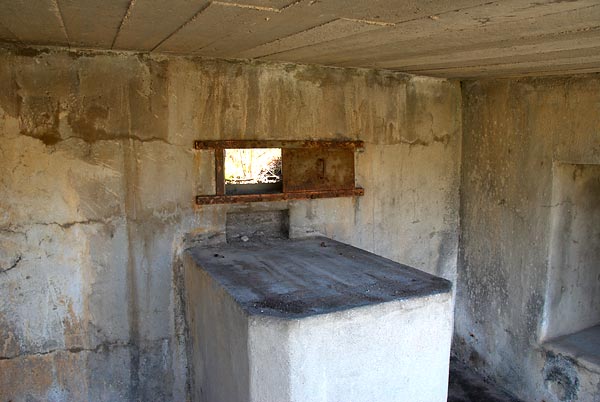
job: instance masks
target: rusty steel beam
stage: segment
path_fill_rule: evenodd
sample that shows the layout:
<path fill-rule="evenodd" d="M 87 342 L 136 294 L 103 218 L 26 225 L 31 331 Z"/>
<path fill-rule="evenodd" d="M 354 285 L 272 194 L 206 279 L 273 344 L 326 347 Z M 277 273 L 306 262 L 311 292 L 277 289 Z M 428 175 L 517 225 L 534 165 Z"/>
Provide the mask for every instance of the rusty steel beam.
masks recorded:
<path fill-rule="evenodd" d="M 309 199 L 328 198 L 360 196 L 364 195 L 364 189 L 360 188 L 352 189 L 327 190 L 319 191 L 306 191 L 286 193 L 260 194 L 228 195 L 200 195 L 196 197 L 196 205 L 202 205 L 227 204 L 253 202 L 282 201 L 283 200 Z"/>
<path fill-rule="evenodd" d="M 222 148 L 214 148 L 215 158 L 215 189 L 217 195 L 225 195 L 225 150 Z"/>
<path fill-rule="evenodd" d="M 195 150 L 208 149 L 228 149 L 251 148 L 347 148 L 351 149 L 364 148 L 364 141 L 353 141 L 349 140 L 345 141 L 318 141 L 314 140 L 304 141 L 272 140 L 210 140 L 206 141 L 198 140 L 193 142 Z"/>

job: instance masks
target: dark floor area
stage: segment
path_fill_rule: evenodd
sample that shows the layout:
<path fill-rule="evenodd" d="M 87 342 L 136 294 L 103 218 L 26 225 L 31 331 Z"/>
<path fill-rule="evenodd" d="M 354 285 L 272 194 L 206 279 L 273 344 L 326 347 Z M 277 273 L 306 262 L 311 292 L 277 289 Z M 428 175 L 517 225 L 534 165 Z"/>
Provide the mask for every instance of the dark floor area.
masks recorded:
<path fill-rule="evenodd" d="M 449 383 L 448 402 L 521 402 L 520 400 L 513 397 L 511 395 L 487 382 L 483 378 L 473 371 L 467 366 L 461 363 L 455 359 L 451 359 L 449 379 Z"/>

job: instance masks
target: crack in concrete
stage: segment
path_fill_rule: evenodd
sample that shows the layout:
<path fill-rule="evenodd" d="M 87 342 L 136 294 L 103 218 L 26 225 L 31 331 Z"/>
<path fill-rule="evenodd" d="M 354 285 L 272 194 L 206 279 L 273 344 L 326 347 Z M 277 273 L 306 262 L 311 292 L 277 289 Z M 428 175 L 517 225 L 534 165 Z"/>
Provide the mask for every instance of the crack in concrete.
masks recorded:
<path fill-rule="evenodd" d="M 434 134 L 432 141 L 429 142 L 419 138 L 413 140 L 409 140 L 403 137 L 399 139 L 399 144 L 405 144 L 410 146 L 408 147 L 417 146 L 429 146 L 435 143 L 441 143 L 447 145 L 451 138 L 449 134 L 444 134 L 446 135 L 436 136 Z"/>
<path fill-rule="evenodd" d="M 58 0 L 53 0 L 52 3 L 56 9 L 57 15 L 59 18 L 61 28 L 64 34 L 67 41 L 69 48 L 71 43 L 70 39 L 64 19 L 63 13 L 59 3 L 58 4 Z"/>
<path fill-rule="evenodd" d="M 141 219 L 127 218 L 126 214 L 121 215 L 115 215 L 109 218 L 101 219 L 89 219 L 77 221 L 62 222 L 37 222 L 29 223 L 15 227 L 16 228 L 22 228 L 34 226 L 57 226 L 63 229 L 68 229 L 77 225 L 108 225 L 113 224 L 115 220 L 123 219 L 127 219 L 131 222 L 138 224 L 147 223 L 149 219 Z M 183 210 L 176 210 L 176 211 L 168 213 L 158 219 L 158 221 L 162 222 L 178 218 L 184 215 Z M 10 226 L 5 228 L 0 227 L 0 233 L 2 232 L 21 235 L 27 237 L 27 232 L 12 229 Z M 0 272 L 2 272 L 1 267 Z"/>
<path fill-rule="evenodd" d="M 33 353 L 22 353 L 12 356 L 0 356 L 0 361 L 19 359 L 19 358 L 26 357 L 43 356 L 52 354 L 60 352 L 79 353 L 86 352 L 97 353 L 103 350 L 116 348 L 123 347 L 131 347 L 135 345 L 130 342 L 105 342 L 97 345 L 95 348 L 73 347 L 63 349 L 57 348 L 46 351 Z"/>
<path fill-rule="evenodd" d="M 263 11 L 279 13 L 283 10 L 271 7 L 259 6 L 239 3 L 229 2 L 213 1 L 212 4 L 228 7 L 233 7 L 245 9 L 249 9 L 259 11 Z"/>
<path fill-rule="evenodd" d="M 28 226 L 57 226 L 63 229 L 67 229 L 73 226 L 78 225 L 89 225 L 98 224 L 107 225 L 112 223 L 113 218 L 108 218 L 106 219 L 90 219 L 78 221 L 62 222 L 64 223 L 56 222 L 35 222 L 24 225 L 18 226 L 21 228 Z M 22 231 L 12 229 L 10 227 L 6 228 L 0 228 L 0 232 L 3 232 L 27 236 L 27 233 Z M 1 268 L 0 272 L 2 272 Z"/>
<path fill-rule="evenodd" d="M 127 8 L 122 18 L 114 37 L 110 48 L 113 49 L 115 44 L 122 29 L 126 23 L 129 19 L 130 18 L 133 7 L 135 6 L 136 0 L 130 0 Z"/>
<path fill-rule="evenodd" d="M 62 228 L 63 229 L 67 229 L 73 226 L 78 225 L 104 224 L 108 224 L 110 220 L 91 219 L 87 219 L 89 220 L 79 221 L 75 221 L 63 223 L 54 222 L 44 223 L 38 223 L 41 225 L 56 225 Z"/>
<path fill-rule="evenodd" d="M 149 52 L 153 52 L 164 43 L 176 34 L 186 26 L 196 20 L 199 16 L 202 13 L 213 3 L 211 2 L 207 2 L 207 3 L 200 7 L 200 8 L 191 18 L 186 21 L 163 39 L 156 44 Z"/>
<path fill-rule="evenodd" d="M 498 4 L 497 0 L 468 7 L 460 8 L 447 11 L 435 15 L 437 19 L 441 16 L 492 5 Z M 458 68 L 443 68 L 431 69 L 427 68 L 423 69 L 408 69 L 414 66 L 402 66 L 405 70 L 403 71 L 414 74 L 426 74 L 431 71 L 435 72 L 440 71 L 452 71 Z M 555 33 L 532 36 L 531 38 L 542 37 L 548 35 L 554 35 L 559 36 L 564 34 L 577 33 L 581 31 L 592 30 L 596 27 L 588 27 L 572 30 L 567 30 Z M 545 17 L 576 11 L 585 10 L 591 8 L 598 7 L 596 4 L 575 9 L 558 11 L 545 14 L 541 17 Z M 392 25 L 399 26 L 406 23 L 425 20 L 433 16 L 421 17 L 397 22 Z M 336 39 L 334 39 L 318 43 L 320 45 L 350 38 L 358 35 L 362 35 L 362 33 L 356 34 Z M 514 20 L 511 22 L 519 22 L 533 20 L 540 17 L 536 16 L 537 17 L 525 17 Z M 295 50 L 314 46 L 314 43 L 296 48 L 276 52 L 274 54 L 283 53 L 290 50 Z M 489 64 L 484 65 L 475 65 L 467 66 L 467 68 L 475 68 L 488 66 Z M 492 25 L 502 24 L 503 22 L 492 21 Z M 273 54 L 258 57 L 259 58 L 267 57 Z M 458 70 L 460 70 L 465 67 L 459 67 Z M 495 64 L 491 64 L 491 66 L 495 66 Z"/>
<path fill-rule="evenodd" d="M 1 268 L 0 266 L 0 273 L 5 273 L 17 267 L 22 260 L 23 258 L 21 254 L 19 254 L 15 259 L 10 266 L 6 268 Z"/>
<path fill-rule="evenodd" d="M 322 23 L 292 34 L 281 37 L 269 42 L 267 42 L 249 49 L 246 49 L 245 52 L 251 51 L 259 48 L 264 47 L 278 43 L 283 43 L 283 41 L 288 40 L 297 36 L 308 33 L 313 30 L 324 27 L 325 26 L 336 21 L 344 20 L 353 21 L 360 21 L 346 18 L 335 18 L 330 20 L 329 20 Z M 357 35 L 355 34 L 351 34 L 349 35 L 343 36 L 335 39 L 327 40 L 320 42 L 315 42 L 310 44 L 297 47 L 291 46 L 293 47 L 278 50 L 274 52 L 261 55 L 254 57 L 257 59 L 264 58 L 286 52 L 302 48 L 318 45 L 322 43 L 338 40 L 344 39 L 350 36 Z"/>
<path fill-rule="evenodd" d="M 398 21 L 389 24 L 392 24 L 387 28 L 398 27 L 403 24 L 419 21 L 425 21 L 433 17 L 437 17 L 436 22 L 442 16 L 448 15 L 474 9 L 498 4 L 498 1 L 490 1 L 482 3 L 476 5 L 448 10 L 437 14 L 433 16 L 420 17 Z M 356 33 L 351 35 L 324 41 L 314 44 L 309 44 L 275 52 L 271 54 L 261 56 L 256 58 L 259 59 L 290 51 L 294 51 L 311 47 L 312 46 L 330 44 L 340 40 L 345 40 L 363 35 L 365 33 Z M 524 21 L 539 17 L 524 17 L 526 18 L 519 19 L 514 21 Z M 560 12 L 546 14 L 544 17 L 546 16 L 563 13 L 568 11 L 558 11 Z M 581 10 L 592 7 L 596 7 L 596 5 L 591 5 L 576 10 Z M 288 36 L 281 38 L 277 38 L 280 40 L 286 38 Z M 358 19 L 355 21 L 363 21 L 363 20 Z M 368 22 L 365 19 L 364 22 Z"/>
<path fill-rule="evenodd" d="M 369 20 L 367 19 L 363 19 L 345 18 L 343 17 L 339 19 L 342 20 L 358 23 L 363 23 L 368 25 L 383 26 L 383 27 L 390 26 L 395 26 L 395 23 L 386 22 Z"/>
<path fill-rule="evenodd" d="M 381 26 L 386 27 L 395 25 L 394 23 L 390 23 L 375 21 L 361 19 L 343 18 L 336 18 L 329 20 L 322 23 L 292 34 L 283 36 L 283 37 L 261 44 L 245 50 L 246 52 L 269 46 L 274 44 L 281 43 L 286 40 L 306 34 L 316 29 L 321 28 L 331 23 L 338 21 L 347 21 L 360 24 L 361 23 L 369 25 Z M 274 52 L 260 55 L 254 58 L 263 58 L 293 50 L 300 48 L 298 47 L 292 47 L 278 50 Z M 329 40 L 333 41 L 346 38 L 357 33 L 354 33 Z M 307 47 L 317 45 L 325 42 L 315 42 L 310 44 L 301 46 L 300 47 Z"/>
<path fill-rule="evenodd" d="M 304 1 L 305 0 L 296 0 L 292 2 L 291 3 L 286 5 L 279 10 L 281 12 L 282 12 L 287 9 L 295 6 Z"/>
<path fill-rule="evenodd" d="M 25 232 L 14 230 L 10 227 L 12 226 L 11 225 L 4 227 L 0 227 L 0 232 L 4 232 L 8 233 L 17 234 L 25 236 L 28 234 Z"/>
<path fill-rule="evenodd" d="M 161 142 L 171 146 L 180 146 L 182 145 L 173 144 L 162 138 L 156 137 L 142 138 L 136 135 L 118 136 L 116 135 L 112 136 L 108 136 L 101 138 L 90 139 L 78 136 L 70 136 L 62 138 L 58 138 L 54 140 L 51 144 L 44 143 L 44 138 L 41 138 L 34 135 L 23 132 L 20 132 L 21 135 L 36 139 L 42 142 L 46 145 L 54 146 L 58 143 L 69 140 L 73 139 L 77 139 L 85 142 L 91 144 L 101 141 L 111 141 L 132 140 L 137 141 L 142 143 L 149 142 Z"/>
<path fill-rule="evenodd" d="M 348 18 L 335 18 L 330 20 L 295 33 L 281 37 L 246 50 L 247 52 L 264 46 L 268 46 L 279 42 L 280 43 L 287 39 L 288 40 L 295 37 L 309 32 L 322 27 L 333 22 L 342 20 L 370 24 L 387 27 L 388 26 L 395 26 L 395 23 L 389 23 L 373 21 Z M 294 47 L 294 46 L 282 50 L 278 50 L 275 52 L 261 55 L 254 58 L 258 59 L 268 57 L 294 50 L 306 48 L 313 46 L 317 46 L 324 43 L 333 42 L 357 35 L 362 35 L 362 33 L 356 33 L 333 39 L 316 42 L 305 45 Z"/>
<path fill-rule="evenodd" d="M 234 7 L 246 9 L 252 9 L 258 11 L 265 11 L 269 12 L 280 13 L 289 8 L 294 6 L 304 0 L 297 0 L 279 9 L 271 7 L 267 7 L 235 3 L 229 3 L 218 1 L 212 1 L 208 2 L 202 7 L 189 19 L 162 40 L 157 43 L 149 52 L 153 52 L 164 43 L 176 34 L 186 26 L 196 20 L 209 6 L 213 4 L 228 7 Z M 211 45 L 203 46 L 194 50 L 196 52 Z"/>
<path fill-rule="evenodd" d="M 444 11 L 436 14 L 427 16 L 423 16 L 395 22 L 393 25 L 398 25 L 417 21 L 438 20 L 440 16 L 459 12 L 473 9 L 481 7 L 493 5 L 499 3 L 496 1 L 486 2 L 477 4 L 472 6 L 465 7 Z M 436 19 L 431 17 L 438 17 Z"/>

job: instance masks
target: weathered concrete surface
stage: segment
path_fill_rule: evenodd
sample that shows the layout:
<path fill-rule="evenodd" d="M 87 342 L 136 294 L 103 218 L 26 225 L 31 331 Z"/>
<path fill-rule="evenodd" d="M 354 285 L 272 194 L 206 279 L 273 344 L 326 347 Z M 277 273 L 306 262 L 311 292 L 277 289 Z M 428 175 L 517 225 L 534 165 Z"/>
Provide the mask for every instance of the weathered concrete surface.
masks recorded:
<path fill-rule="evenodd" d="M 17 0 L 15 1 L 6 1 L 2 3 L 2 13 L 0 13 L 0 24 L 3 39 L 11 41 L 18 41 L 33 44 L 43 44 L 68 45 L 68 38 L 60 15 L 60 11 L 56 2 L 51 0 L 43 0 L 39 2 L 33 2 L 25 0 Z"/>
<path fill-rule="evenodd" d="M 446 401 L 452 320 L 452 302 L 449 282 L 352 247 L 321 237 L 306 239 L 225 244 L 189 249 L 185 257 L 185 278 L 190 326 L 191 364 L 195 373 L 193 389 L 197 401 L 303 402 L 322 401 Z"/>
<path fill-rule="evenodd" d="M 319 234 L 354 245 L 383 256 L 452 280 L 455 266 L 458 218 L 458 205 L 461 105 L 457 83 L 420 77 L 409 77 L 389 72 L 348 69 L 325 69 L 315 66 L 263 65 L 259 68 L 234 62 L 205 62 L 201 64 L 185 59 L 179 59 L 169 65 L 173 74 L 169 84 L 174 107 L 170 114 L 173 123 L 169 141 L 186 146 L 199 137 L 214 140 L 232 138 L 255 139 L 279 139 L 285 132 L 285 139 L 358 139 L 366 142 L 365 152 L 357 154 L 356 169 L 357 185 L 365 188 L 365 197 L 329 199 L 268 204 L 205 206 L 199 208 L 203 217 L 198 233 L 224 236 L 227 212 L 266 209 L 290 209 L 290 237 L 312 236 Z M 214 194 L 213 159 L 211 151 L 196 151 L 201 177 L 196 184 L 199 194 Z"/>
<path fill-rule="evenodd" d="M 449 386 L 448 393 L 448 402 L 522 402 L 503 390 L 496 387 L 465 364 L 452 357 L 450 361 Z"/>
<path fill-rule="evenodd" d="M 552 217 L 560 213 L 560 207 L 552 202 L 553 183 L 556 183 L 559 163 L 600 165 L 600 78 L 597 74 L 567 78 L 474 81 L 463 83 L 464 119 L 461 200 L 461 237 L 457 297 L 455 349 L 460 357 L 525 400 L 575 400 L 598 401 L 598 375 L 580 366 L 571 357 L 547 351 L 541 344 L 544 310 L 552 309 L 558 301 L 555 295 L 549 298 L 547 290 L 556 285 L 555 280 L 572 268 L 562 267 L 560 276 L 553 273 L 550 257 L 554 251 Z M 587 239 L 589 256 L 598 256 L 598 237 Z M 578 211 L 591 218 L 598 212 L 598 205 L 590 205 L 588 211 Z M 563 244 L 564 249 L 577 250 L 574 244 Z M 586 186 L 569 184 L 566 188 L 586 188 Z M 581 256 L 572 255 L 568 260 L 577 261 Z M 585 263 L 598 266 L 598 260 Z M 579 197 L 572 193 L 568 197 Z"/>
<path fill-rule="evenodd" d="M 186 312 L 189 331 L 188 347 L 189 351 L 190 399 L 195 402 L 214 401 L 240 401 L 247 400 L 249 393 L 249 378 L 248 331 L 247 316 L 226 291 L 213 282 L 207 272 L 198 269 L 196 263 L 188 256 L 184 256 L 184 280 L 185 284 Z"/>
<path fill-rule="evenodd" d="M 90 400 L 181 399 L 185 388 L 177 385 L 177 368 L 173 360 L 179 346 L 174 345 L 174 300 L 172 270 L 176 240 L 193 225 L 192 184 L 187 188 L 168 180 L 169 176 L 193 177 L 193 158 L 191 150 L 170 145 L 165 142 L 167 114 L 166 78 L 156 62 L 102 55 L 85 56 L 63 53 L 28 56 L 2 51 L 0 116 L 0 171 L 0 230 L 1 234 L 0 321 L 1 376 L 0 398 L 8 400 Z M 27 376 L 15 381 L 13 367 L 19 367 L 21 373 L 38 368 L 45 377 Z M 74 379 L 65 374 L 65 369 L 77 373 Z"/>
<path fill-rule="evenodd" d="M 109 48 L 111 47 L 132 2 L 131 0 L 112 0 L 108 2 L 99 3 L 93 0 L 53 0 L 49 2 L 54 4 L 60 13 L 61 24 L 64 28 L 67 34 L 70 45 L 87 47 L 102 48 Z M 43 3 L 49 0 L 42 0 Z"/>
<path fill-rule="evenodd" d="M 218 1 L 198 0 L 111 0 L 100 3 L 90 0 L 5 0 L 0 2 L 0 41 L 19 42 L 30 44 L 79 46 L 85 48 L 120 49 L 231 58 L 262 58 L 277 61 L 373 68 L 383 68 L 424 75 L 447 77 L 462 77 L 561 74 L 600 71 L 599 19 L 600 7 L 597 0 L 495 0 L 427 0 L 352 0 L 222 0 Z"/>
<path fill-rule="evenodd" d="M 593 327 L 555 339 L 545 344 L 547 349 L 557 354 L 563 354 L 577 359 L 578 364 L 585 366 L 591 371 L 598 373 L 600 372 L 600 324 Z"/>
<path fill-rule="evenodd" d="M 553 184 L 551 208 L 551 230 L 548 277 L 545 308 L 540 331 L 540 338 L 546 340 L 572 333 L 600 324 L 600 164 L 574 164 L 556 163 L 553 169 Z"/>
<path fill-rule="evenodd" d="M 252 213 L 231 213 L 227 214 L 226 223 L 226 238 L 227 242 L 234 242 L 265 239 L 285 239 L 289 238 L 289 214 L 288 210 L 276 210 L 261 211 Z"/>
<path fill-rule="evenodd" d="M 252 315 L 266 315 L 289 318 L 298 318 L 397 300 L 419 297 L 448 292 L 452 289 L 449 281 L 350 246 L 320 236 L 306 239 L 267 239 L 256 241 L 225 243 L 210 246 L 198 247 L 188 250 L 197 264 L 212 277 L 213 281 L 223 288 L 246 313 Z"/>
<path fill-rule="evenodd" d="M 185 324 L 182 311 L 180 251 L 185 242 L 215 241 L 224 236 L 227 212 L 262 209 L 277 210 L 290 209 L 290 231 L 297 236 L 321 233 L 452 280 L 456 269 L 461 111 L 459 85 L 446 81 L 377 71 L 139 56 L 130 54 L 2 49 L 0 53 L 0 301 L 0 400 L 182 400 L 186 398 Z M 283 139 L 360 139 L 367 142 L 366 151 L 357 157 L 358 184 L 367 190 L 363 198 L 193 208 L 194 194 L 213 191 L 212 156 L 192 149 L 193 139 Z"/>

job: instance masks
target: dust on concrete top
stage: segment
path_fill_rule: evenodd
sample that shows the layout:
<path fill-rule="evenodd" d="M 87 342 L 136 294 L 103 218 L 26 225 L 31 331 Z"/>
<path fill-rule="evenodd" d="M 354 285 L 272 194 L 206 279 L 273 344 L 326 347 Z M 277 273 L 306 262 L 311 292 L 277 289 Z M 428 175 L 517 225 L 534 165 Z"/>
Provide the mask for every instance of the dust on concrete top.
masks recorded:
<path fill-rule="evenodd" d="M 451 283 L 446 280 L 348 245 L 323 237 L 305 239 L 226 243 L 210 246 L 198 246 L 188 250 L 194 261 L 217 282 L 251 315 L 265 315 L 290 318 L 297 318 L 396 300 L 427 296 L 451 291 Z"/>

